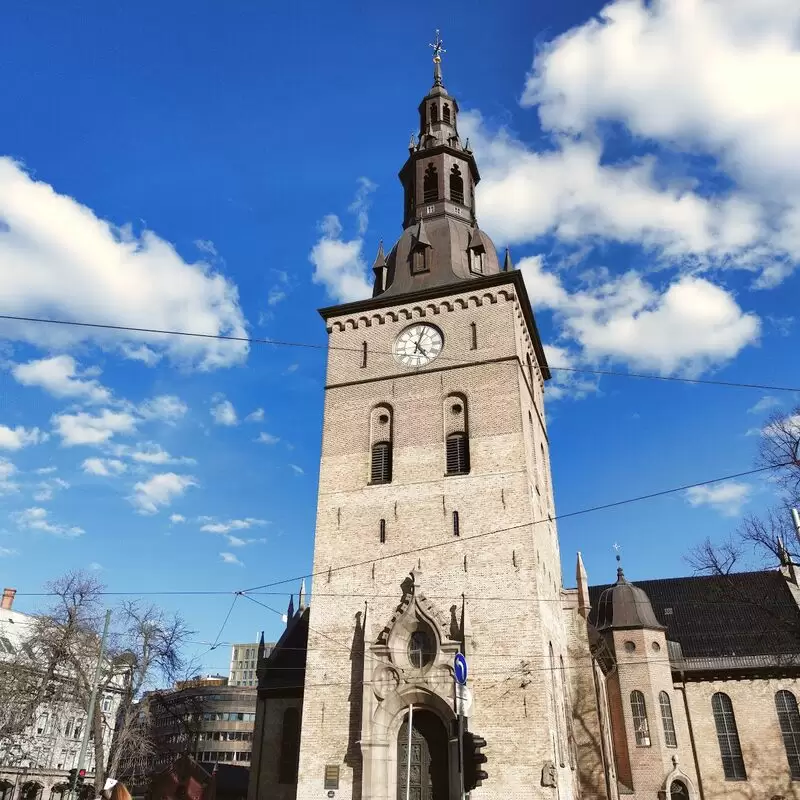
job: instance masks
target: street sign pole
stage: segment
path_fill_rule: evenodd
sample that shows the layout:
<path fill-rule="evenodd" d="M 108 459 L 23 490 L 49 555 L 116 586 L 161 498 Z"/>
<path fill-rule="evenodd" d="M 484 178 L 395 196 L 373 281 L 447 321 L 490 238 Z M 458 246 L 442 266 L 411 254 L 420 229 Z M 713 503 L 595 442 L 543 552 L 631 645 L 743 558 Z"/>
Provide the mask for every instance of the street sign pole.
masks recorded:
<path fill-rule="evenodd" d="M 462 653 L 457 653 L 454 660 L 454 704 L 457 715 L 458 729 L 459 773 L 460 796 L 461 800 L 465 800 L 464 783 L 464 763 L 463 740 L 464 733 L 466 681 L 468 672 L 466 659 Z"/>

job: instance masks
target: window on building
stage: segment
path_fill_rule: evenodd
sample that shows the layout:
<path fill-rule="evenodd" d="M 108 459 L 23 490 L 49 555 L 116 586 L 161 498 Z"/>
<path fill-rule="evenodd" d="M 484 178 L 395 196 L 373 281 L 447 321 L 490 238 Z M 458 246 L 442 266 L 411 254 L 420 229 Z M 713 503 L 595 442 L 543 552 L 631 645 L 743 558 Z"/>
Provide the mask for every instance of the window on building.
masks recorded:
<path fill-rule="evenodd" d="M 427 630 L 422 627 L 412 632 L 409 642 L 409 658 L 413 667 L 420 669 L 428 665 L 433 661 L 435 654 L 435 646 L 432 634 Z"/>
<path fill-rule="evenodd" d="M 471 342 L 470 349 L 475 350 L 477 349 L 477 326 L 475 322 L 471 322 L 470 325 L 470 330 Z"/>
<path fill-rule="evenodd" d="M 427 271 L 427 248 L 423 245 L 419 245 L 412 251 L 411 258 L 411 267 L 414 274 Z"/>
<path fill-rule="evenodd" d="M 665 691 L 661 691 L 659 695 L 659 702 L 664 733 L 665 743 L 667 747 L 677 747 L 677 741 L 676 734 L 669 695 Z"/>
<path fill-rule="evenodd" d="M 458 165 L 454 165 L 451 171 L 449 181 L 450 187 L 450 201 L 464 205 L 464 181 L 459 168 Z"/>
<path fill-rule="evenodd" d="M 460 536 L 460 520 L 458 511 L 452 511 L 453 534 L 456 538 Z"/>
<path fill-rule="evenodd" d="M 723 768 L 726 780 L 746 780 L 746 774 L 735 717 L 731 700 L 727 694 L 717 692 L 712 697 L 712 706 Z"/>
<path fill-rule="evenodd" d="M 452 123 L 451 122 L 451 110 L 449 104 L 445 103 L 443 106 L 443 121 L 448 124 Z"/>
<path fill-rule="evenodd" d="M 38 734 L 44 734 L 47 730 L 49 719 L 49 715 L 46 713 L 42 713 L 39 717 L 37 723 L 36 729 Z"/>
<path fill-rule="evenodd" d="M 449 434 L 446 441 L 446 471 L 448 475 L 457 475 L 469 473 L 470 464 L 469 457 L 469 441 L 466 433 L 462 431 Z"/>
<path fill-rule="evenodd" d="M 102 711 L 107 712 L 111 711 L 113 702 L 113 698 L 110 696 L 104 696 L 102 703 Z"/>
<path fill-rule="evenodd" d="M 279 759 L 278 780 L 279 784 L 297 784 L 300 740 L 300 714 L 297 708 L 289 708 L 284 712 L 283 719 Z"/>
<path fill-rule="evenodd" d="M 381 519 L 379 527 L 379 540 L 381 544 L 385 543 L 386 539 L 386 523 L 385 519 Z"/>
<path fill-rule="evenodd" d="M 800 713 L 795 695 L 791 691 L 781 690 L 776 693 L 775 698 L 776 708 L 790 769 L 791 779 L 800 781 Z"/>
<path fill-rule="evenodd" d="M 437 105 L 434 103 L 430 103 L 430 118 L 432 123 L 438 122 L 439 118 Z"/>
<path fill-rule="evenodd" d="M 651 745 L 645 700 L 643 693 L 635 689 L 631 694 L 631 706 L 636 746 L 649 746 Z"/>
<path fill-rule="evenodd" d="M 368 348 L 366 341 L 362 343 L 362 355 L 361 368 L 367 368 Z"/>
<path fill-rule="evenodd" d="M 376 484 L 391 483 L 392 475 L 392 450 L 391 443 L 387 441 L 380 441 L 373 445 L 372 450 L 371 479 L 371 483 Z"/>
<path fill-rule="evenodd" d="M 432 163 L 426 168 L 423 179 L 423 198 L 424 202 L 430 202 L 438 199 L 438 173 L 436 168 Z"/>
<path fill-rule="evenodd" d="M 473 273 L 480 274 L 484 274 L 485 262 L 485 251 L 480 247 L 479 249 L 473 249 L 469 251 L 470 257 L 470 269 Z"/>

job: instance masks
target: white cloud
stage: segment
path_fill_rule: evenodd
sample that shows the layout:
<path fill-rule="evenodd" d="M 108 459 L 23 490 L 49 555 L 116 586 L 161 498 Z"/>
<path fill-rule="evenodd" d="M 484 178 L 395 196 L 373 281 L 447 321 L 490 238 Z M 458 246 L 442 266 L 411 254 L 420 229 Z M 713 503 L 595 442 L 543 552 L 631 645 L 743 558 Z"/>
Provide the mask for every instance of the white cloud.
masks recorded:
<path fill-rule="evenodd" d="M 57 467 L 53 466 L 47 466 L 49 467 L 44 467 L 36 469 L 35 472 L 38 475 L 46 475 L 51 474 L 57 471 Z"/>
<path fill-rule="evenodd" d="M 175 330 L 246 337 L 247 333 L 236 286 L 204 262 L 187 263 L 173 246 L 148 229 L 135 233 L 130 225 L 118 227 L 96 216 L 94 212 L 67 195 L 59 194 L 49 184 L 36 180 L 11 158 L 0 158 L 0 261 L 5 312 L 23 316 L 40 316 L 113 325 Z M 46 347 L 68 347 L 89 340 L 107 347 L 127 348 L 144 344 L 155 353 L 163 353 L 176 362 L 208 369 L 241 362 L 249 351 L 246 343 L 203 338 L 24 323 L 6 325 L 5 337 Z"/>
<path fill-rule="evenodd" d="M 17 474 L 17 468 L 11 461 L 4 457 L 0 457 L 0 495 L 5 494 L 11 494 L 19 491 L 19 486 L 16 482 L 12 480 L 13 476 Z"/>
<path fill-rule="evenodd" d="M 180 514 L 171 514 L 170 517 L 170 522 L 174 524 L 186 523 L 186 517 Z"/>
<path fill-rule="evenodd" d="M 214 522 L 207 518 L 200 518 L 209 520 L 201 527 L 201 531 L 213 533 L 226 534 L 234 530 L 245 530 L 250 528 L 263 526 L 269 523 L 265 520 L 254 518 L 233 519 L 226 522 Z"/>
<path fill-rule="evenodd" d="M 129 499 L 140 514 L 154 514 L 158 512 L 159 508 L 170 505 L 174 500 L 182 495 L 187 489 L 198 485 L 197 481 L 191 476 L 181 475 L 172 472 L 156 474 L 144 482 L 137 482 L 134 486 L 134 493 Z"/>
<path fill-rule="evenodd" d="M 595 18 L 566 32 L 538 52 L 522 98 L 523 105 L 538 105 L 543 128 L 559 135 L 593 137 L 598 133 L 598 121 L 620 121 L 638 138 L 714 158 L 716 167 L 734 187 L 721 202 L 718 215 L 713 213 L 713 204 L 687 192 L 683 210 L 697 209 L 694 251 L 712 249 L 734 256 L 726 265 L 762 269 L 758 285 L 769 286 L 779 282 L 800 259 L 800 94 L 795 90 L 800 80 L 800 53 L 796 41 L 800 8 L 793 0 L 675 0 L 650 3 L 614 0 Z M 631 209 L 633 218 L 648 216 L 658 225 L 658 218 L 647 205 Z M 691 219 L 684 217 L 679 224 L 686 234 L 692 231 Z M 719 226 L 707 224 L 716 216 Z"/>
<path fill-rule="evenodd" d="M 139 414 L 146 420 L 156 420 L 171 423 L 184 416 L 188 410 L 188 406 L 179 398 L 173 395 L 160 395 L 143 402 L 138 409 Z"/>
<path fill-rule="evenodd" d="M 576 354 L 567 348 L 555 345 L 544 345 L 545 356 L 552 371 L 553 378 L 546 386 L 547 399 L 556 399 L 564 397 L 582 398 L 598 390 L 599 376 L 570 370 L 578 370 L 580 365 Z"/>
<path fill-rule="evenodd" d="M 305 474 L 303 469 L 299 466 L 294 464 L 289 465 L 296 475 L 301 475 Z"/>
<path fill-rule="evenodd" d="M 162 354 L 145 345 L 131 345 L 123 342 L 119 348 L 122 355 L 129 360 L 139 361 L 148 366 L 154 366 L 162 360 Z"/>
<path fill-rule="evenodd" d="M 89 474 L 100 476 L 116 476 L 126 471 L 127 467 L 122 461 L 115 459 L 88 458 L 83 461 L 82 465 L 83 471 Z"/>
<path fill-rule="evenodd" d="M 14 512 L 10 515 L 20 529 L 39 531 L 66 538 L 74 538 L 82 535 L 86 532 L 79 527 L 62 525 L 50 522 L 47 510 L 40 507 L 32 507 L 22 511 Z"/>
<path fill-rule="evenodd" d="M 103 566 L 98 562 L 90 562 L 88 566 L 89 569 L 93 571 L 101 571 L 103 570 Z"/>
<path fill-rule="evenodd" d="M 44 442 L 48 439 L 48 435 L 40 431 L 40 428 L 31 428 L 27 429 L 22 426 L 16 426 L 14 429 L 4 425 L 0 425 L 0 449 L 15 451 L 27 446 L 38 444 Z"/>
<path fill-rule="evenodd" d="M 267 539 L 263 538 L 254 539 L 252 538 L 245 539 L 233 535 L 227 534 L 225 537 L 230 547 L 244 547 L 251 544 L 262 543 L 266 543 Z"/>
<path fill-rule="evenodd" d="M 0 557 L 7 557 L 16 555 L 20 554 L 18 550 L 12 548 L 0 547 Z"/>
<path fill-rule="evenodd" d="M 52 422 L 57 434 L 61 437 L 63 446 L 87 445 L 99 445 L 107 442 L 116 434 L 128 434 L 134 432 L 137 422 L 136 418 L 128 412 L 115 412 L 108 409 L 104 409 L 96 415 L 83 412 L 73 414 L 64 413 L 53 416 Z"/>
<path fill-rule="evenodd" d="M 752 406 L 748 409 L 748 413 L 759 414 L 766 412 L 779 407 L 782 405 L 782 401 L 778 398 L 773 396 L 765 395 Z"/>
<path fill-rule="evenodd" d="M 274 444 L 280 441 L 279 437 L 273 435 L 266 432 L 261 432 L 256 440 L 257 442 L 265 444 L 270 445 Z"/>
<path fill-rule="evenodd" d="M 321 235 L 311 251 L 309 258 L 314 267 L 313 281 L 324 286 L 329 296 L 338 302 L 350 302 L 371 296 L 372 287 L 368 277 L 367 265 L 363 257 L 364 237 L 368 224 L 369 197 L 377 186 L 367 179 L 362 177 L 354 200 L 348 210 L 357 217 L 357 235 L 348 241 L 342 238 L 343 228 L 338 216 L 334 214 L 327 214 L 319 225 Z"/>
<path fill-rule="evenodd" d="M 738 354 L 744 347 L 757 341 L 760 331 L 760 320 L 755 314 L 743 312 L 729 292 L 703 278 L 688 276 L 679 277 L 658 290 L 633 271 L 614 278 L 600 273 L 600 279 L 572 293 L 565 289 L 558 275 L 545 272 L 542 260 L 538 258 L 523 259 L 519 264 L 534 308 L 552 308 L 563 338 L 574 340 L 580 346 L 582 357 L 591 361 L 606 358 L 625 362 L 637 368 L 655 370 L 662 374 L 696 374 L 709 367 L 726 362 Z"/>
<path fill-rule="evenodd" d="M 159 465 L 168 464 L 195 464 L 196 460 L 188 457 L 177 457 L 173 456 L 162 448 L 159 444 L 150 442 L 139 446 L 139 449 L 124 453 L 129 456 L 135 461 L 142 463 L 155 464 Z"/>
<path fill-rule="evenodd" d="M 258 408 L 246 416 L 245 419 L 246 422 L 259 422 L 263 421 L 264 417 L 264 408 Z"/>
<path fill-rule="evenodd" d="M 234 426 L 238 424 L 238 418 L 233 404 L 228 399 L 218 399 L 215 404 L 211 409 L 211 414 L 215 424 L 227 426 Z"/>
<path fill-rule="evenodd" d="M 288 366 L 285 373 L 290 374 L 296 372 L 299 368 L 300 365 L 297 363 L 293 363 Z"/>
<path fill-rule="evenodd" d="M 112 397 L 109 389 L 101 385 L 97 379 L 92 376 L 97 370 L 80 374 L 77 362 L 72 356 L 64 354 L 32 361 L 22 364 L 16 364 L 12 369 L 12 373 L 17 381 L 24 386 L 38 386 L 56 397 L 63 398 L 76 398 L 97 403 L 107 403 Z"/>
<path fill-rule="evenodd" d="M 50 481 L 43 481 L 39 483 L 37 488 L 33 495 L 33 499 L 37 502 L 46 502 L 52 499 L 56 490 L 69 488 L 70 484 L 66 481 L 60 478 L 56 478 Z"/>
<path fill-rule="evenodd" d="M 687 490 L 686 498 L 691 507 L 709 506 L 726 517 L 735 517 L 740 514 L 743 506 L 750 498 L 752 491 L 751 485 L 733 481 L 714 485 L 694 487 Z"/>
<path fill-rule="evenodd" d="M 221 558 L 224 563 L 229 564 L 240 566 L 244 566 L 242 562 L 237 558 L 235 554 L 228 552 L 221 552 L 220 555 Z"/>
<path fill-rule="evenodd" d="M 273 286 L 269 291 L 267 299 L 268 306 L 273 306 L 278 304 L 284 300 L 287 296 L 287 292 L 283 289 L 277 286 Z"/>

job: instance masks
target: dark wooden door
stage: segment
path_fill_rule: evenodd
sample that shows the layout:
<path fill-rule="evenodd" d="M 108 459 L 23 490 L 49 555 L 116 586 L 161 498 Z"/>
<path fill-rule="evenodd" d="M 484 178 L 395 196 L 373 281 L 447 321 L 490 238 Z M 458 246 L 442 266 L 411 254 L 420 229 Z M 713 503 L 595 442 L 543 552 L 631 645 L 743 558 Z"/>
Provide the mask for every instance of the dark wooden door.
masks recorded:
<path fill-rule="evenodd" d="M 408 800 L 447 800 L 447 738 L 443 725 L 430 711 L 414 711 L 410 753 L 410 788 Z M 398 737 L 397 800 L 406 800 L 409 758 L 408 731 L 408 724 L 406 720 L 402 725 Z"/>

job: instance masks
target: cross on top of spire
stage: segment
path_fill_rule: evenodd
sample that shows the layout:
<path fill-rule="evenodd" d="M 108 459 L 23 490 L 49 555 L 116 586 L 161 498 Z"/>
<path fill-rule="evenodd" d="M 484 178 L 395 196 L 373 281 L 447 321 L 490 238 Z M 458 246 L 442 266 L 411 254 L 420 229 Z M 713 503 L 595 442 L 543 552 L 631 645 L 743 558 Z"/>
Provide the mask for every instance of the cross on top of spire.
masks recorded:
<path fill-rule="evenodd" d="M 433 61 L 437 63 L 441 61 L 441 55 L 447 51 L 443 47 L 443 41 L 440 36 L 440 32 L 438 28 L 435 33 L 435 42 L 428 45 L 434 50 Z"/>

